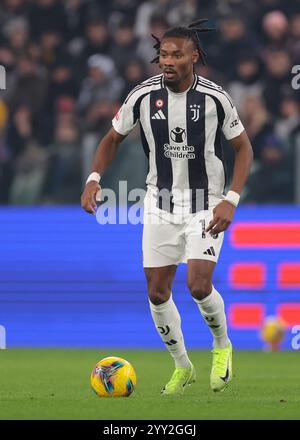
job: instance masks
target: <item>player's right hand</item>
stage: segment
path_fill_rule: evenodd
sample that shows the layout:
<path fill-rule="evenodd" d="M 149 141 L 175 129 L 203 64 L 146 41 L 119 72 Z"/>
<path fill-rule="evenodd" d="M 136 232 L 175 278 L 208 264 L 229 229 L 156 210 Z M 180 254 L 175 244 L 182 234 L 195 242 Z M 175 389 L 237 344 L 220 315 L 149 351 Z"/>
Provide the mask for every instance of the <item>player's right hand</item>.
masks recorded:
<path fill-rule="evenodd" d="M 100 200 L 100 194 L 101 188 L 99 184 L 95 181 L 90 181 L 90 182 L 86 184 L 85 188 L 81 196 L 81 205 L 84 210 L 89 213 L 95 215 L 96 213 L 97 206 L 96 201 L 96 194 L 97 196 L 97 200 Z"/>

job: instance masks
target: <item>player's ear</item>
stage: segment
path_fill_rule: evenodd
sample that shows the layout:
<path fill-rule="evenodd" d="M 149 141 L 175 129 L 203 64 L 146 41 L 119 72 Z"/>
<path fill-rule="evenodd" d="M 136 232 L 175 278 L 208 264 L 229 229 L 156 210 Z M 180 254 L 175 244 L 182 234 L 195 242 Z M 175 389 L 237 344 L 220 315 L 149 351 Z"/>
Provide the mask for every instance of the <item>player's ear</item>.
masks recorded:
<path fill-rule="evenodd" d="M 192 56 L 192 60 L 193 64 L 196 64 L 198 62 L 199 58 L 199 52 L 196 50 L 194 50 Z"/>

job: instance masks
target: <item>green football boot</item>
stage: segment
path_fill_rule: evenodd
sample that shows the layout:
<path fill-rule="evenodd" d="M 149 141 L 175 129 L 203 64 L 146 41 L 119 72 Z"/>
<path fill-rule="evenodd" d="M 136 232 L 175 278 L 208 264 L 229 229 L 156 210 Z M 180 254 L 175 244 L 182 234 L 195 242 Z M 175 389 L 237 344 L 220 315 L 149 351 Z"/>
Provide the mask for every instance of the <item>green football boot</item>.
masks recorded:
<path fill-rule="evenodd" d="M 216 348 L 212 350 L 213 356 L 213 360 L 210 378 L 210 382 L 212 390 L 216 392 L 224 391 L 225 388 L 232 379 L 232 347 L 231 342 L 228 348 Z"/>
<path fill-rule="evenodd" d="M 161 394 L 165 395 L 169 395 L 178 396 L 183 395 L 185 387 L 192 384 L 196 381 L 196 373 L 195 369 L 193 365 L 189 368 L 176 368 L 170 380 L 164 387 L 161 391 Z"/>

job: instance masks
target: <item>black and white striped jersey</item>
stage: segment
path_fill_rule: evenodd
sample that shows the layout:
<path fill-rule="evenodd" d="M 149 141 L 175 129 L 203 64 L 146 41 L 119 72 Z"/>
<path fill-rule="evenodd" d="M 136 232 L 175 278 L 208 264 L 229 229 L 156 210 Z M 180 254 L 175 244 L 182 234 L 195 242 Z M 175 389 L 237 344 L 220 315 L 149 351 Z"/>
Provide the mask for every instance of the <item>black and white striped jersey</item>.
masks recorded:
<path fill-rule="evenodd" d="M 130 92 L 122 106 L 112 122 L 114 129 L 122 135 L 127 135 L 140 121 L 141 136 L 144 149 L 149 161 L 149 170 L 146 182 L 147 186 L 164 194 L 169 194 L 170 210 L 177 205 L 188 205 L 191 212 L 196 212 L 202 209 L 208 209 L 211 198 L 223 198 L 225 179 L 221 135 L 221 130 L 228 140 L 240 135 L 244 128 L 238 116 L 237 111 L 230 97 L 220 86 L 195 74 L 192 86 L 186 91 L 182 93 L 175 93 L 166 87 L 162 73 L 145 81 L 137 86 Z M 163 206 L 164 195 L 158 200 L 159 208 L 169 210 Z"/>

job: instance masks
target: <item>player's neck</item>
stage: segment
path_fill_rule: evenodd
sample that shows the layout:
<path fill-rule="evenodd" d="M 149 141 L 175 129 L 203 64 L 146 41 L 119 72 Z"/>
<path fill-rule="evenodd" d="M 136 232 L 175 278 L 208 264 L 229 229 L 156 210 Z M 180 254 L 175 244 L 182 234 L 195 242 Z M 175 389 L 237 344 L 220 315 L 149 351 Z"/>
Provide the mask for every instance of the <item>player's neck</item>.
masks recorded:
<path fill-rule="evenodd" d="M 192 71 L 191 75 L 190 75 L 179 83 L 173 86 L 169 85 L 167 86 L 172 92 L 177 93 L 182 93 L 188 90 L 192 85 L 194 81 L 194 74 Z"/>

